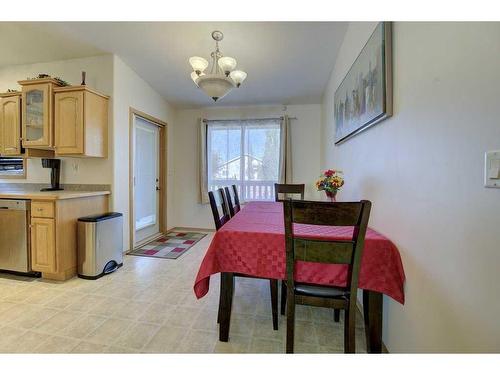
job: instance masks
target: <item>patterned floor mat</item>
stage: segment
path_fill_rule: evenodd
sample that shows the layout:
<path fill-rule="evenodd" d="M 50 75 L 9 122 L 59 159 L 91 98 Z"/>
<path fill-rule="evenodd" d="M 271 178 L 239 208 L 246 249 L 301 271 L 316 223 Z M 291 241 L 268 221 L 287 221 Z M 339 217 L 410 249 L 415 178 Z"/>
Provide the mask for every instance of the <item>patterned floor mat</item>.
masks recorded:
<path fill-rule="evenodd" d="M 133 251 L 129 252 L 129 255 L 164 258 L 171 259 L 176 259 L 189 250 L 189 249 L 206 235 L 205 233 L 193 232 L 177 232 L 171 231 Z"/>

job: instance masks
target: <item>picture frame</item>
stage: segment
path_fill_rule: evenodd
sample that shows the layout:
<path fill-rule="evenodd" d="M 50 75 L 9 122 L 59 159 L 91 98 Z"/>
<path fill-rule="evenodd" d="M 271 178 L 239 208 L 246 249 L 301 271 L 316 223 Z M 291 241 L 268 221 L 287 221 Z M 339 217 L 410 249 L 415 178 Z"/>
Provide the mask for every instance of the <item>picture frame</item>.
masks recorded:
<path fill-rule="evenodd" d="M 334 115 L 336 127 L 335 140 L 336 145 L 340 144 L 392 115 L 393 107 L 392 72 L 392 22 L 380 22 L 375 29 L 338 87 L 334 95 Z"/>

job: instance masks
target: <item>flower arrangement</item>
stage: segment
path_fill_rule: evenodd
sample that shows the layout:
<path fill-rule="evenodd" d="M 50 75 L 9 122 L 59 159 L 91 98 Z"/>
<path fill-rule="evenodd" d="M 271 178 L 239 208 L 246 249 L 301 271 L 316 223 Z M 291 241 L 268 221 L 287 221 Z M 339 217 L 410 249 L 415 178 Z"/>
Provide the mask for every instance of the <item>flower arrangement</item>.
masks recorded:
<path fill-rule="evenodd" d="M 328 169 L 323 172 L 320 177 L 316 182 L 316 186 L 318 191 L 325 191 L 327 197 L 334 201 L 336 200 L 336 195 L 338 191 L 344 184 L 344 180 L 342 176 L 342 171 Z"/>

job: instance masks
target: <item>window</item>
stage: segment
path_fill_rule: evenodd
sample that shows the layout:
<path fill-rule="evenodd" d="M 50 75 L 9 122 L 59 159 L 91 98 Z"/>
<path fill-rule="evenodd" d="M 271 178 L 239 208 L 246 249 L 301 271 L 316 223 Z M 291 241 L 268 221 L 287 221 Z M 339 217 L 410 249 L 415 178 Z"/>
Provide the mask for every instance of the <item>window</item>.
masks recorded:
<path fill-rule="evenodd" d="M 25 164 L 23 158 L 15 157 L 0 157 L 0 178 L 25 178 Z"/>
<path fill-rule="evenodd" d="M 279 174 L 280 148 L 280 119 L 263 119 L 261 120 L 207 121 L 207 151 L 208 189 L 213 191 L 220 187 L 236 184 L 238 188 L 240 199 L 244 201 L 257 200 L 274 200 L 274 184 L 278 182 Z"/>

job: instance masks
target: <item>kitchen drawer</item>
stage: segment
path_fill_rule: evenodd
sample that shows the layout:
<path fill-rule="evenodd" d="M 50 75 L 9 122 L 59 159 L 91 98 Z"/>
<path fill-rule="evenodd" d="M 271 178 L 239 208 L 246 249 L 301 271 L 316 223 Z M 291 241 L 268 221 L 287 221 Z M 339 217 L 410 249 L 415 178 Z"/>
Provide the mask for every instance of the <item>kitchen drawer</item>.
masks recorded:
<path fill-rule="evenodd" d="M 54 203 L 52 202 L 40 201 L 32 201 L 31 206 L 31 216 L 33 217 L 48 218 L 53 218 L 54 216 Z"/>

